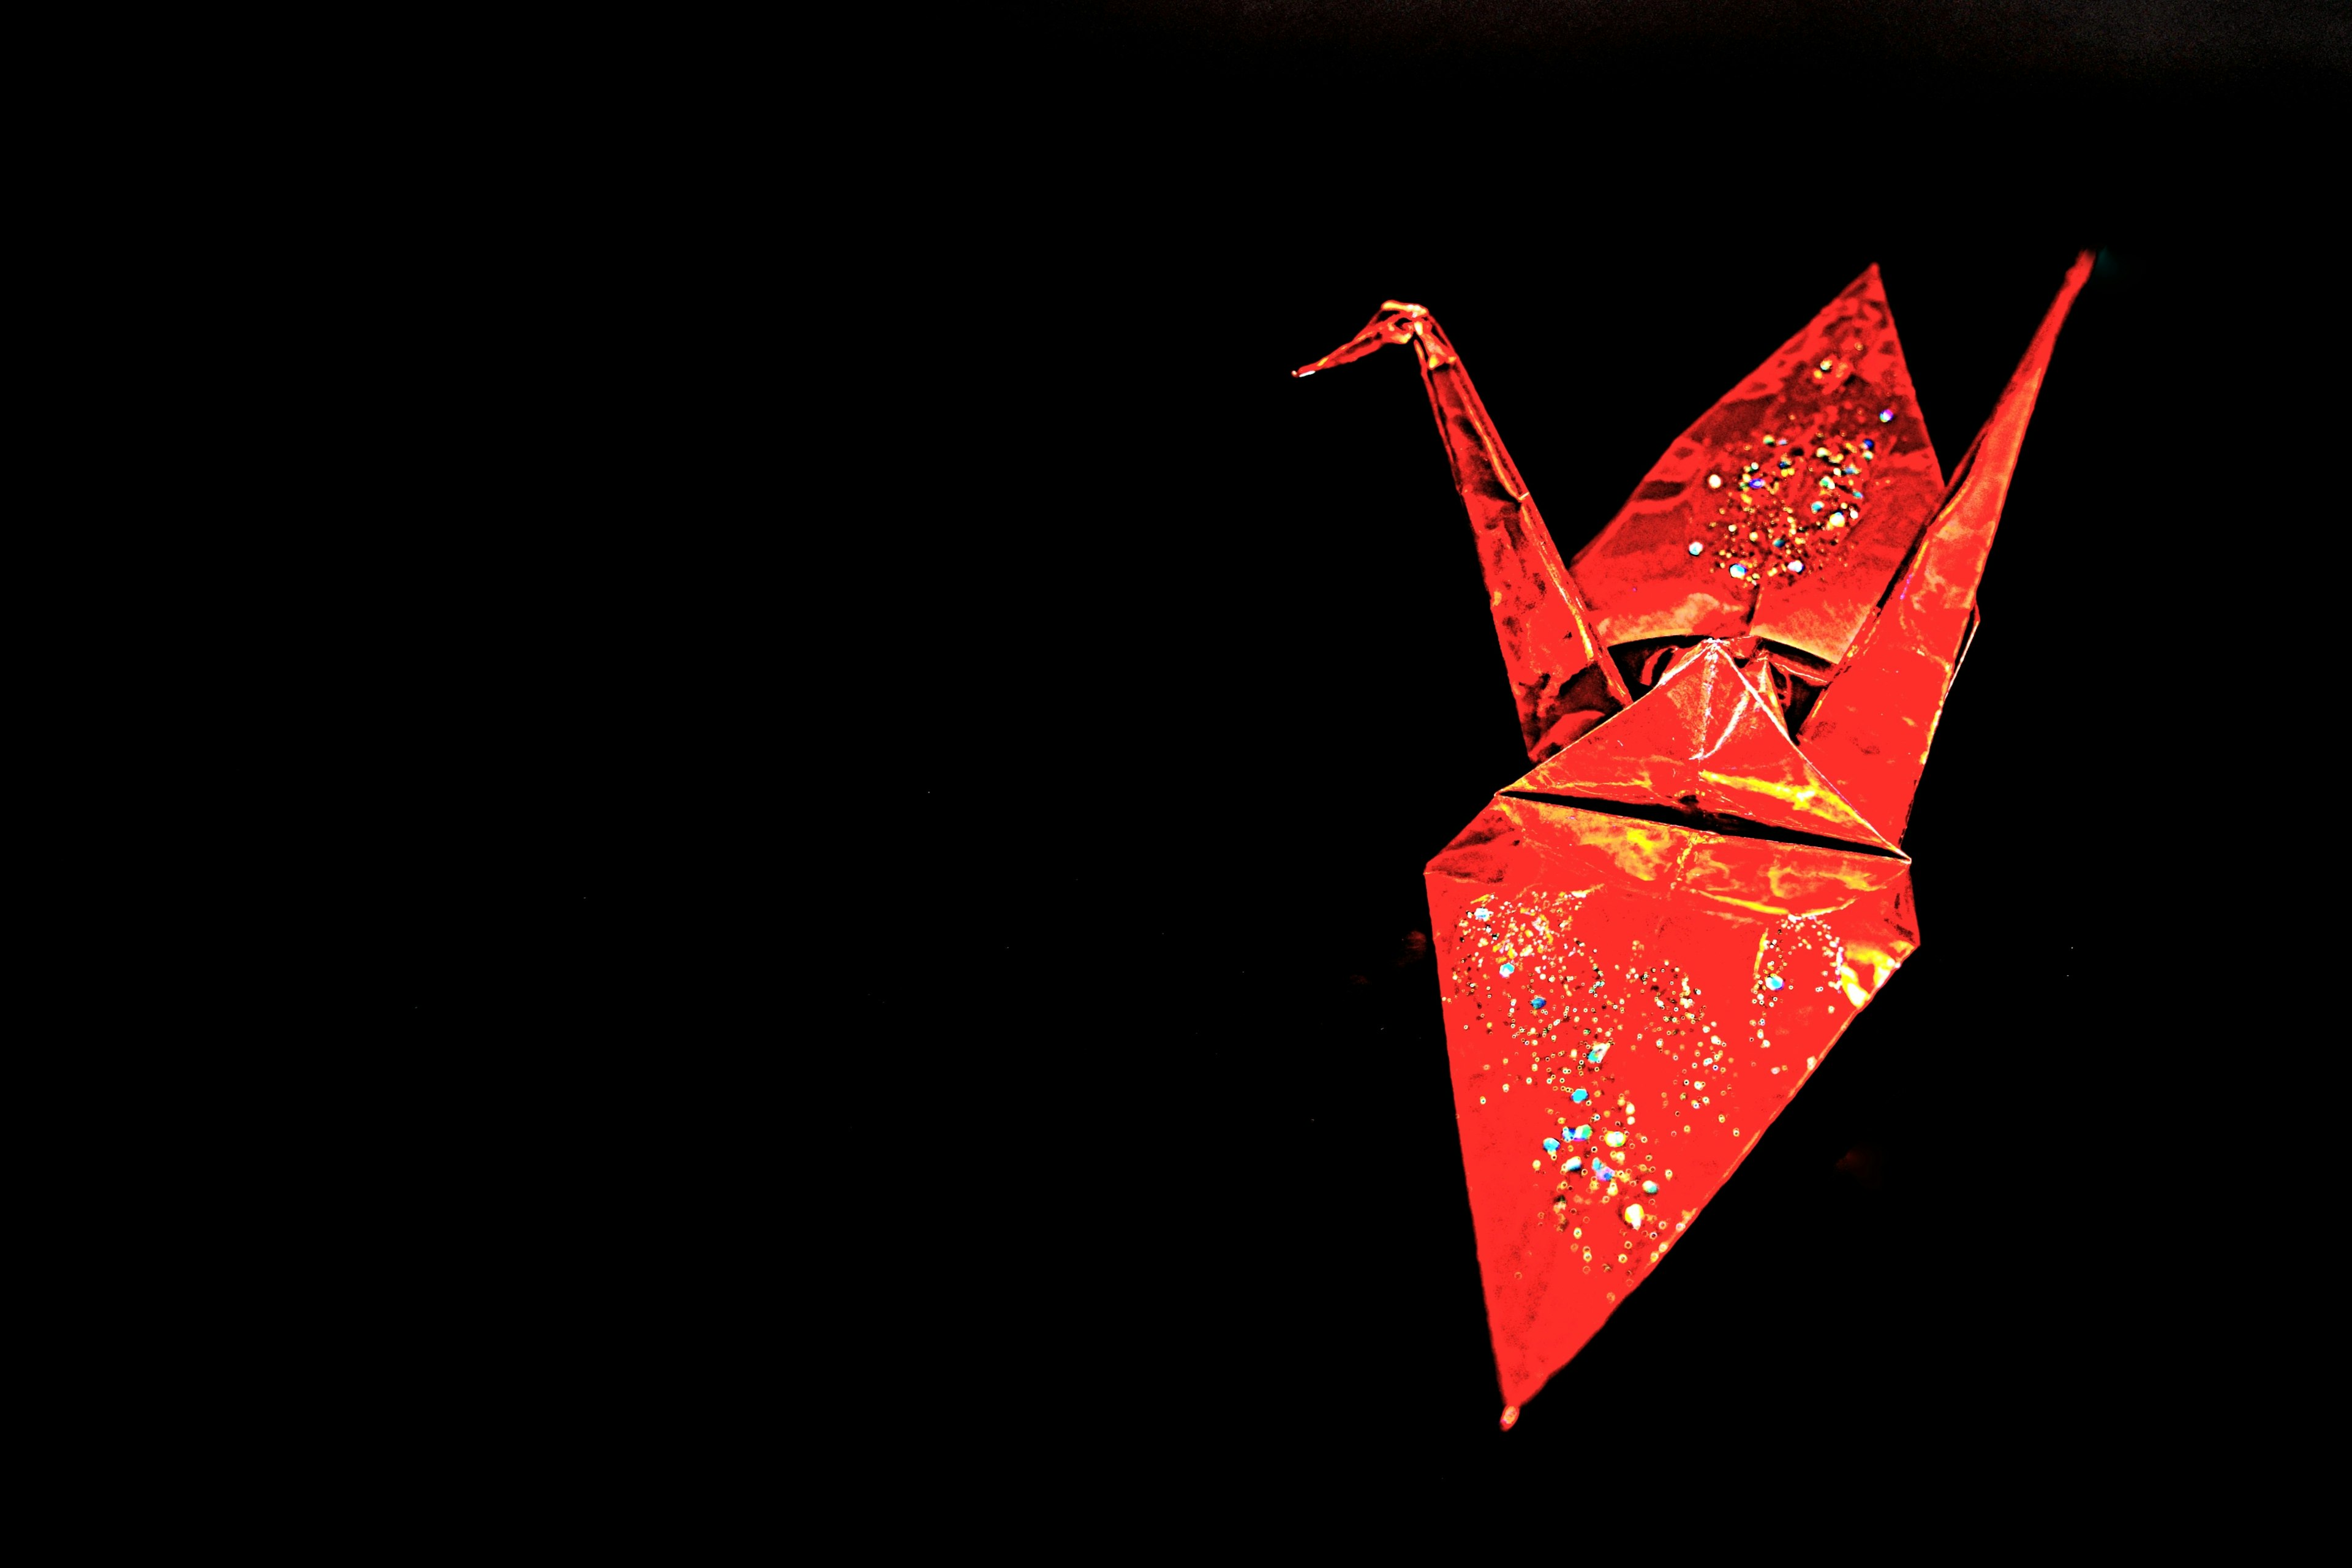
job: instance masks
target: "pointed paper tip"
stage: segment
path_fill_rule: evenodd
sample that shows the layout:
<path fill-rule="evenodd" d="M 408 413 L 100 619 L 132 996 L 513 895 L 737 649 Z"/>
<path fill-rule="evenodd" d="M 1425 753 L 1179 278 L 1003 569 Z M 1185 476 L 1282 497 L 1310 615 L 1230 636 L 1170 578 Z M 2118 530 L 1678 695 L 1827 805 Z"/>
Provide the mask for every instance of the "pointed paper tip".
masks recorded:
<path fill-rule="evenodd" d="M 1519 1412 L 1519 1406 L 1511 1404 L 1503 1409 L 1500 1419 L 1500 1428 L 1506 1431 L 1510 1430 L 1516 1424 Z"/>
<path fill-rule="evenodd" d="M 2054 341 L 2057 330 L 2069 310 L 2075 297 L 2092 275 L 2097 259 L 2097 253 L 2086 249 L 2080 251 L 2065 275 L 2059 290 L 2044 320 L 2042 331 Z"/>
<path fill-rule="evenodd" d="M 1842 301 L 1858 294 L 1884 302 L 1885 291 L 1878 263 L 1872 262 L 1841 291 L 1837 299 Z"/>

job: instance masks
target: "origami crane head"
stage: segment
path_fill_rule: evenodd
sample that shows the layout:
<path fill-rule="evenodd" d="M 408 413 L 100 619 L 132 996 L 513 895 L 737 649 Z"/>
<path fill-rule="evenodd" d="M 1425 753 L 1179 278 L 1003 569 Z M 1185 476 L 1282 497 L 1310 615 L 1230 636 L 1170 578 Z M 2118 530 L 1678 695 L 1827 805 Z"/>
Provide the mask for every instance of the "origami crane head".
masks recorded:
<path fill-rule="evenodd" d="M 1572 561 L 1562 558 L 1450 342 L 1424 308 L 1390 300 L 1349 343 L 1293 374 L 1303 377 L 1395 344 L 1412 348 L 1473 526 L 1532 771 L 1507 787 L 1427 868 L 1465 1159 L 1507 1426 L 1668 1251 L 1851 1020 L 1918 945 L 1902 837 L 1947 694 L 1979 622 L 1976 596 L 2025 432 L 2060 327 L 2093 262 L 2077 258 L 1987 424 L 1948 477 L 1928 440 L 1874 266 L 1695 424 Z"/>

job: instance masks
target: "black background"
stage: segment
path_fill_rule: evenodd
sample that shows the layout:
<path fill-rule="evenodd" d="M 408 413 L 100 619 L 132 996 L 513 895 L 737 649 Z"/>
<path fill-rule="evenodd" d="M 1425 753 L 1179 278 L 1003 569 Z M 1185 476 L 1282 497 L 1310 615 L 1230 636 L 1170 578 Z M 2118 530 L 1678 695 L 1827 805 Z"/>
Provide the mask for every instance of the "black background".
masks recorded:
<path fill-rule="evenodd" d="M 1179 1455 L 1239 1478 L 1570 1472 L 1702 1429 L 1812 1464 L 2043 1463 L 2212 1422 L 2249 1383 L 2239 1199 L 2178 1165 L 2183 1085 L 2212 1086 L 2203 920 L 2245 897 L 2255 869 L 2207 832 L 2215 779 L 2180 738 L 2243 697 L 2244 637 L 2199 633 L 2188 605 L 2218 580 L 2259 594 L 2277 565 L 2248 553 L 2234 465 L 2301 394 L 2276 372 L 2329 257 L 2308 239 L 2321 90 L 2342 86 L 2341 26 L 2284 10 L 1830 5 L 1593 11 L 1574 7 L 1031 6 L 937 63 L 922 94 L 943 125 L 887 203 L 866 192 L 850 247 L 885 279 L 891 499 L 859 510 L 890 538 L 891 628 L 868 627 L 842 700 L 871 757 L 909 756 L 884 815 L 854 809 L 853 887 L 908 910 L 907 947 L 856 983 L 855 1011 L 923 1062 L 914 1100 L 856 1121 L 912 1174 L 916 1203 L 875 1217 L 887 1402 L 900 1436 L 1058 1431 L 1112 1469 Z M 1984 587 L 1985 626 L 1946 715 L 1909 833 L 1925 942 L 1673 1258 L 1504 1436 L 1450 1108 L 1420 868 L 1525 763 L 1461 508 L 1408 355 L 1291 380 L 1393 296 L 1439 314 L 1567 552 L 1587 539 L 1682 428 L 1872 261 L 1880 264 L 1930 431 L 1948 464 L 1981 423 L 2077 248 L 2101 253 L 2055 354 Z"/>
<path fill-rule="evenodd" d="M 637 1360 L 587 1382 L 545 1363 L 563 1408 L 603 1410 L 624 1374 L 663 1401 L 699 1389 L 740 1420 L 951 1472 L 1159 1477 L 1168 1464 L 1309 1489 L 1347 1478 L 1584 1477 L 1706 1432 L 1763 1462 L 1932 1471 L 1955 1458 L 2060 1478 L 2083 1457 L 2231 1433 L 2261 1350 L 2292 1347 L 2257 1289 L 2285 1221 L 2260 1191 L 2261 1142 L 2216 1129 L 2252 1083 L 2233 938 L 2275 868 L 2231 825 L 2235 723 L 2259 730 L 2283 632 L 2264 605 L 2307 571 L 2280 466 L 2327 416 L 2299 359 L 2340 286 L 2323 103 L 2346 87 L 2340 14 L 2286 6 L 1822 4 L 1800 6 L 1013 5 L 758 73 L 583 90 L 608 112 L 591 172 L 628 189 L 517 275 L 519 296 L 593 252 L 603 271 L 514 381 L 560 393 L 509 488 L 556 494 L 451 619 L 527 626 L 524 647 L 421 654 L 387 754 L 413 809 L 378 844 L 397 928 L 373 977 L 447 1079 L 500 1089 L 457 1096 L 492 1142 L 521 1125 L 557 1142 L 470 1229 L 477 1273 L 520 1288 L 490 1342 L 544 1358 L 550 1322 L 589 1321 Z M 1293 381 L 1391 297 L 1429 305 L 1460 352 L 1566 553 L 1579 548 L 1689 422 L 1875 261 L 1939 452 L 1966 447 L 2078 248 L 2101 254 L 2055 353 L 1983 589 L 1984 626 L 1953 695 L 1908 832 L 1924 941 L 1672 1257 L 1504 1435 L 1450 1107 L 1421 868 L 1525 762 L 1465 519 L 1409 355 Z M 497 446 L 504 384 L 477 375 L 451 395 Z M 450 601 L 440 556 L 409 581 L 421 605 Z"/>

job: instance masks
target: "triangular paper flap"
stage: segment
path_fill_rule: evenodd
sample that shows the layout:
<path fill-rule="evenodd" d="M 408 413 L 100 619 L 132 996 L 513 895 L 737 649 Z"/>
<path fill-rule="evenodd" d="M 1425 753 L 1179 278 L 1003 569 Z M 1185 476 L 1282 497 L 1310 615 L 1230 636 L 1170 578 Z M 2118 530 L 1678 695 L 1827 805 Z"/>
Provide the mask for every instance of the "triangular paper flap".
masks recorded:
<path fill-rule="evenodd" d="M 1843 657 L 1914 542 L 1943 488 L 1942 473 L 1921 418 L 1876 267 L 1873 267 L 1688 429 L 1643 479 L 1623 509 L 1570 563 L 1599 637 L 1608 647 L 1648 638 L 1762 636 L 1830 663 Z"/>
<path fill-rule="evenodd" d="M 1743 820 L 1764 826 L 1819 836 L 1892 852 L 1894 847 L 1858 813 L 1791 742 L 1771 700 L 1748 679 L 1721 642 L 1699 644 L 1668 669 L 1647 694 L 1508 786 L 1509 792 L 1603 801 Z"/>
<path fill-rule="evenodd" d="M 1871 625 L 1822 694 L 1803 725 L 1802 745 L 1845 798 L 1900 841 L 1975 610 L 1976 595 L 2001 515 L 2007 490 L 2060 330 L 2094 263 L 2086 252 L 2077 258 L 1985 426 L 1956 468 L 1952 483 Z"/>
<path fill-rule="evenodd" d="M 1692 1232 L 1701 1212 L 1855 1017 L 1917 946 L 1906 862 L 1874 854 L 1733 839 L 1664 825 L 1635 824 L 1538 802 L 1498 798 L 1426 870 L 1457 1126 L 1506 1426 Z M 1740 859 L 1728 881 L 1767 898 L 1724 900 L 1725 872 L 1704 863 L 1712 848 Z M 1629 829 L 1656 850 L 1622 860 L 1614 851 Z"/>

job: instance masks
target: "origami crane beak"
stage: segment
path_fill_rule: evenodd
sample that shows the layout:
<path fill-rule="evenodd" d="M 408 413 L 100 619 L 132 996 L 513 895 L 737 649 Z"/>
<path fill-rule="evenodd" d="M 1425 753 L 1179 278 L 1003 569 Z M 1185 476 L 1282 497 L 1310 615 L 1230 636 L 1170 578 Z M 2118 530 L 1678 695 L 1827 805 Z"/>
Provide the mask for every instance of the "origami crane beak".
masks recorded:
<path fill-rule="evenodd" d="M 1350 363 L 1370 354 L 1381 347 L 1420 342 L 1424 363 L 1451 363 L 1454 360 L 1451 349 L 1424 306 L 1391 300 L 1383 301 L 1374 317 L 1356 336 L 1320 359 L 1292 371 L 1294 378 L 1304 378 L 1324 369 Z"/>

